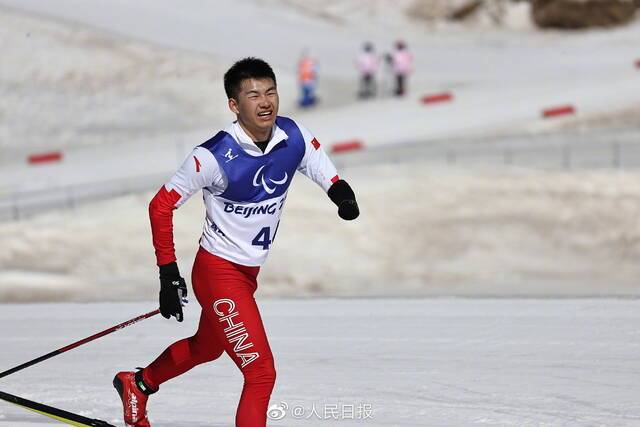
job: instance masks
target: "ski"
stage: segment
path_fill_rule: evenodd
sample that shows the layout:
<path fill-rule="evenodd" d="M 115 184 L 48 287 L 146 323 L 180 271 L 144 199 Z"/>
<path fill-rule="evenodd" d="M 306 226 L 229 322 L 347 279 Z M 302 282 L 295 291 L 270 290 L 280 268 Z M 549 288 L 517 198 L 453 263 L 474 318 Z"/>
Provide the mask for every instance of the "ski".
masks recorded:
<path fill-rule="evenodd" d="M 14 404 L 23 408 L 66 424 L 79 427 L 117 427 L 102 420 L 88 418 L 81 415 L 70 412 L 26 399 L 7 393 L 0 391 L 0 399 Z"/>

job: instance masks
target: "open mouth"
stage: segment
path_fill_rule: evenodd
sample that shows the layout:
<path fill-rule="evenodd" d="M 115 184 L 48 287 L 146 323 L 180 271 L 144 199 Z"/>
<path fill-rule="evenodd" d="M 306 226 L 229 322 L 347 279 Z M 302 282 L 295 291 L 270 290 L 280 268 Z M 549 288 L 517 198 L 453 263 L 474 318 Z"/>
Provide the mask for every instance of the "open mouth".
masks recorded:
<path fill-rule="evenodd" d="M 272 116 L 273 112 L 272 110 L 268 110 L 268 111 L 259 112 L 258 115 L 259 118 L 264 119 L 270 119 Z"/>

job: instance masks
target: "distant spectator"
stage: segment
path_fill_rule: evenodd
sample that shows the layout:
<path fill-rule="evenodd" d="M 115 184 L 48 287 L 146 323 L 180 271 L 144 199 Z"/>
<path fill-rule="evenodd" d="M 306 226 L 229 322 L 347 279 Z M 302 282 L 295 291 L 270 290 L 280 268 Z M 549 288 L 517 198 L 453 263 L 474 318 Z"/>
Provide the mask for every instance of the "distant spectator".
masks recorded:
<path fill-rule="evenodd" d="M 317 81 L 318 78 L 317 73 L 317 62 L 304 50 L 298 64 L 298 79 L 301 91 L 301 97 L 298 104 L 302 107 L 310 107 L 315 105 L 317 101 L 316 93 Z"/>
<path fill-rule="evenodd" d="M 403 96 L 406 92 L 407 79 L 412 70 L 412 65 L 413 59 L 412 55 L 408 50 L 405 42 L 400 40 L 396 42 L 395 49 L 392 55 L 393 65 L 393 69 L 396 79 L 395 96 Z"/>
<path fill-rule="evenodd" d="M 360 84 L 359 97 L 365 99 L 375 96 L 376 92 L 376 84 L 375 77 L 378 70 L 379 62 L 372 43 L 367 42 L 363 45 L 363 49 L 359 54 L 357 58 L 356 65 L 357 68 L 360 73 Z"/>

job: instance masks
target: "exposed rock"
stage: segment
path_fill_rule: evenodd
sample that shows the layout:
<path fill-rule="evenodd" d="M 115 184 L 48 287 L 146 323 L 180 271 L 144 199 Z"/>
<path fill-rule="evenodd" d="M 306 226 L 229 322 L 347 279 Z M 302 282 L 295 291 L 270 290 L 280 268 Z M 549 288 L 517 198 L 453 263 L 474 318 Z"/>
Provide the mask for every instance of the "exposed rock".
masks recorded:
<path fill-rule="evenodd" d="M 607 27 L 625 24 L 634 18 L 640 0 L 531 0 L 532 6 L 532 17 L 537 26 L 544 28 L 551 28 L 574 29 L 593 27 Z"/>
<path fill-rule="evenodd" d="M 483 0 L 469 0 L 460 6 L 455 8 L 449 15 L 449 19 L 454 20 L 463 20 L 472 14 L 476 12 L 479 7 L 483 5 Z"/>
<path fill-rule="evenodd" d="M 428 22 L 430 24 L 449 21 L 467 26 L 491 28 L 498 27 L 520 29 L 532 27 L 529 0 L 414 0 L 407 9 L 407 14 L 414 19 Z"/>

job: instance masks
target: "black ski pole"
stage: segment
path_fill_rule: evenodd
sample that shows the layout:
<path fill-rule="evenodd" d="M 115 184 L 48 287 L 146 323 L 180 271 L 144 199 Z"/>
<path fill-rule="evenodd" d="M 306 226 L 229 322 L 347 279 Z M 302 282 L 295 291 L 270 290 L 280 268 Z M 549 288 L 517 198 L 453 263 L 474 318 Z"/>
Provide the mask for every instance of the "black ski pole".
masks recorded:
<path fill-rule="evenodd" d="M 136 317 L 102 331 L 61 348 L 34 359 L 0 373 L 0 378 L 4 377 L 38 363 L 63 353 L 99 338 L 116 331 L 132 325 L 140 321 L 161 313 L 159 309 L 150 312 Z"/>

